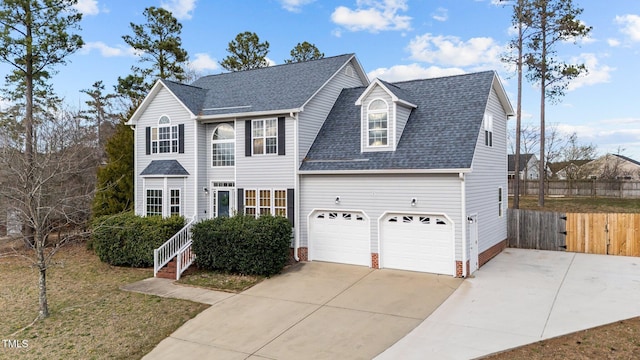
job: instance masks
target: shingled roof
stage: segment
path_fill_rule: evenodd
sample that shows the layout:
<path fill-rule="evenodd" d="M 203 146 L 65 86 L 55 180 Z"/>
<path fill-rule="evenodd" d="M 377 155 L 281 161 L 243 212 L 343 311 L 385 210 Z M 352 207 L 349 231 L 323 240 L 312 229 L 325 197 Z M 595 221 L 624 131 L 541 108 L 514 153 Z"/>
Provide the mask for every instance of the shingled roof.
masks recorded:
<path fill-rule="evenodd" d="M 366 88 L 362 87 L 343 90 L 332 109 L 301 166 L 301 171 L 338 171 L 424 169 L 430 170 L 453 169 L 470 169 L 484 114 L 495 75 L 493 70 L 471 74 L 394 83 L 395 92 L 400 92 L 417 106 L 410 115 L 395 151 L 361 152 L 361 116 L 360 107 L 354 104 Z"/>
<path fill-rule="evenodd" d="M 180 176 L 185 176 L 189 175 L 186 169 L 176 160 L 153 160 L 141 173 L 140 175 L 145 176 L 160 175 L 165 176 L 169 175 Z"/>

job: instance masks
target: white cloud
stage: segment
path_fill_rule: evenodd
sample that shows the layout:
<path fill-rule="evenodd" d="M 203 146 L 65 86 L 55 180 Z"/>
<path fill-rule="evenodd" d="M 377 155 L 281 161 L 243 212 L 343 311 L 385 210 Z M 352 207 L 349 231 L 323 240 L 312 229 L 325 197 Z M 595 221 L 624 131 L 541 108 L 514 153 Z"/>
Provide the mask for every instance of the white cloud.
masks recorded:
<path fill-rule="evenodd" d="M 410 30 L 410 25 L 411 17 L 404 15 L 399 15 L 398 12 L 409 10 L 405 0 L 357 0 L 357 8 L 353 10 L 344 6 L 340 6 L 335 9 L 331 16 L 332 21 L 350 31 L 368 31 L 374 33 L 387 30 Z"/>
<path fill-rule="evenodd" d="M 176 19 L 183 20 L 187 20 L 192 18 L 192 13 L 195 7 L 196 0 L 162 0 L 161 3 L 161 7 L 171 12 Z"/>
<path fill-rule="evenodd" d="M 219 65 L 216 59 L 211 58 L 208 54 L 204 53 L 196 53 L 194 56 L 194 60 L 189 62 L 188 67 L 197 72 L 202 72 L 218 70 L 219 69 Z"/>
<path fill-rule="evenodd" d="M 94 50 L 98 50 L 103 57 L 112 57 L 135 56 L 140 54 L 136 50 L 130 47 L 126 47 L 122 46 L 113 47 L 109 46 L 102 42 L 98 41 L 99 42 L 89 42 L 85 43 L 80 51 L 81 54 L 87 54 Z"/>
<path fill-rule="evenodd" d="M 316 0 L 279 0 L 279 1 L 284 9 L 291 12 L 300 12 L 302 7 L 311 3 L 315 1 Z"/>
<path fill-rule="evenodd" d="M 473 67 L 477 68 L 488 67 L 494 67 L 500 63 L 501 55 L 505 52 L 505 48 L 497 43 L 494 39 L 487 37 L 482 37 L 472 38 L 466 41 L 454 36 L 435 36 L 428 33 L 423 35 L 415 37 L 408 45 L 408 49 L 411 54 L 410 58 L 418 61 L 437 64 L 449 67 Z"/>
<path fill-rule="evenodd" d="M 268 66 L 274 66 L 278 64 L 273 60 L 267 57 L 265 57 L 265 61 L 267 62 Z"/>
<path fill-rule="evenodd" d="M 396 65 L 389 68 L 379 68 L 372 71 L 367 74 L 370 79 L 378 78 L 392 82 L 408 80 L 431 78 L 454 75 L 464 74 L 466 72 L 459 68 L 442 68 L 435 66 L 433 66 L 426 68 L 414 63 L 409 65 Z"/>
<path fill-rule="evenodd" d="M 100 11 L 97 0 L 78 0 L 78 2 L 72 7 L 76 9 L 76 10 L 84 15 L 97 15 Z"/>
<path fill-rule="evenodd" d="M 611 38 L 606 40 L 609 46 L 613 47 L 617 47 L 621 45 L 621 42 L 617 39 Z"/>
<path fill-rule="evenodd" d="M 436 11 L 432 14 L 432 18 L 435 20 L 439 21 L 444 22 L 448 20 L 448 10 L 445 8 L 440 7 L 436 9 Z"/>
<path fill-rule="evenodd" d="M 595 54 L 589 53 L 585 53 L 571 60 L 574 63 L 584 63 L 589 73 L 580 76 L 570 82 L 567 90 L 572 91 L 584 86 L 588 86 L 603 83 L 609 83 L 611 76 L 611 72 L 615 71 L 615 68 L 600 64 L 598 59 Z"/>
<path fill-rule="evenodd" d="M 616 15 L 615 22 L 621 26 L 620 31 L 629 37 L 633 41 L 640 41 L 640 15 L 628 14 L 629 15 L 617 16 Z"/>

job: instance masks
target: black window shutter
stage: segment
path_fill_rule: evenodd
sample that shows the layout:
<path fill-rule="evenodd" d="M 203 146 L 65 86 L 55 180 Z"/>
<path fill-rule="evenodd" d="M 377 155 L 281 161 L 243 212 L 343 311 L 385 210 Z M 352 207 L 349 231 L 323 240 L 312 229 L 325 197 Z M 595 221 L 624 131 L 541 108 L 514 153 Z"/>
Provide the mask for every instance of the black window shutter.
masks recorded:
<path fill-rule="evenodd" d="M 242 188 L 238 188 L 237 191 L 237 206 L 239 216 L 244 214 L 244 189 Z"/>
<path fill-rule="evenodd" d="M 151 127 L 146 127 L 145 132 L 146 151 L 146 155 L 150 155 L 151 153 Z"/>
<path fill-rule="evenodd" d="M 245 123 L 245 156 L 251 156 L 252 152 L 252 121 L 250 120 L 246 120 Z"/>
<path fill-rule="evenodd" d="M 285 155 L 285 117 L 278 117 L 278 140 L 277 138 L 278 144 L 278 155 Z"/>
<path fill-rule="evenodd" d="M 184 153 L 184 124 L 179 124 L 178 127 L 178 152 L 180 153 Z"/>
<path fill-rule="evenodd" d="M 294 222 L 295 214 L 295 194 L 294 189 L 290 188 L 291 189 L 287 189 L 287 216 L 292 226 L 295 226 Z"/>

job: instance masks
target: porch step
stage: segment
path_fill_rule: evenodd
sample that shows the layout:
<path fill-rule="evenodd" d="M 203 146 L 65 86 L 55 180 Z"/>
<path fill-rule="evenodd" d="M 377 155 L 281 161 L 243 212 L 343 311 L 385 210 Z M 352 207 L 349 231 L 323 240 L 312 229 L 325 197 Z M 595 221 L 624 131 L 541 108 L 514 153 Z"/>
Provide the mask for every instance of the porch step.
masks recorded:
<path fill-rule="evenodd" d="M 166 265 L 157 272 L 156 277 L 160 278 L 171 279 L 176 280 L 177 262 L 175 258 L 174 258 Z"/>

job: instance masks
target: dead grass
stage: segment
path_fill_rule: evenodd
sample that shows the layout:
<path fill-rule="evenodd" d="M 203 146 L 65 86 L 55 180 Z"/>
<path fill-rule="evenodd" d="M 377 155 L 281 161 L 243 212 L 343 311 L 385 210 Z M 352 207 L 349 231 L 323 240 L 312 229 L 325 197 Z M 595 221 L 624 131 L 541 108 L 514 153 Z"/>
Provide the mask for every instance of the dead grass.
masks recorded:
<path fill-rule="evenodd" d="M 542 208 L 538 207 L 537 201 L 537 197 L 520 197 L 520 208 L 523 209 L 560 212 L 581 213 L 640 213 L 640 199 L 601 198 L 582 197 L 578 198 L 545 198 L 545 206 Z M 513 203 L 513 197 L 509 197 L 509 206 L 512 207 Z"/>
<path fill-rule="evenodd" d="M 530 359 L 535 360 L 559 359 L 566 360 L 601 359 L 640 359 L 640 318 L 633 318 L 628 320 L 621 321 L 555 338 L 542 341 L 484 358 L 492 360 Z"/>
<path fill-rule="evenodd" d="M 193 270 L 189 269 L 178 282 L 178 283 L 206 288 L 214 290 L 236 293 L 241 292 L 251 287 L 265 279 L 261 276 L 243 275 L 225 274 L 202 270 Z"/>
<path fill-rule="evenodd" d="M 37 285 L 37 273 L 26 259 L 18 256 L 0 258 L 0 340 L 26 340 L 29 346 L 20 349 L 8 348 L 0 344 L 0 358 L 40 359 L 44 358 L 67 359 L 139 359 L 173 331 L 207 307 L 203 304 L 119 291 L 119 286 L 149 277 L 153 273 L 148 269 L 118 268 L 103 263 L 82 244 L 65 246 L 54 258 L 55 264 L 48 272 L 48 296 L 51 316 L 16 334 L 10 335 L 32 322 L 38 312 Z M 8 249 L 5 243 L 4 250 Z"/>

